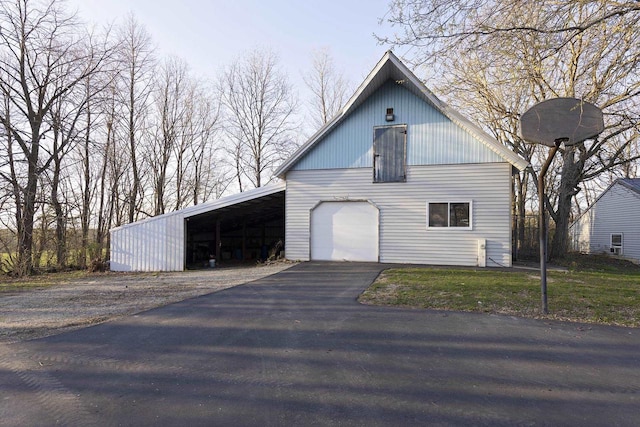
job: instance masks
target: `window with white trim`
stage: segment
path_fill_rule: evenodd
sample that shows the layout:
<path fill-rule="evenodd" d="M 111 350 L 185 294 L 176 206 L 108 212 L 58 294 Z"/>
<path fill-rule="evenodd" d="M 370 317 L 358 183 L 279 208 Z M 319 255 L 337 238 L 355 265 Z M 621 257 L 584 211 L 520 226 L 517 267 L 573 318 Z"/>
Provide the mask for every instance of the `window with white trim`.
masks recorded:
<path fill-rule="evenodd" d="M 447 228 L 452 229 L 472 229 L 472 202 L 427 202 L 427 229 Z"/>
<path fill-rule="evenodd" d="M 623 237 L 622 233 L 612 233 L 610 239 L 610 252 L 613 254 L 617 255 L 621 255 L 622 254 L 623 242 Z"/>

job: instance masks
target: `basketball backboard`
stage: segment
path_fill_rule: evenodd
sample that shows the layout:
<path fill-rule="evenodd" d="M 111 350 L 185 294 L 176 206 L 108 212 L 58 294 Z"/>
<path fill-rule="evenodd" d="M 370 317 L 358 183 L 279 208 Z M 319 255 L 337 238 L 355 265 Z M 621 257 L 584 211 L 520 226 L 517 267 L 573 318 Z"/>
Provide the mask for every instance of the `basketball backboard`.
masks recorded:
<path fill-rule="evenodd" d="M 527 142 L 543 144 L 552 147 L 556 145 L 556 141 L 560 141 L 566 145 L 573 145 L 596 136 L 604 130 L 604 125 L 602 111 L 592 104 L 575 98 L 555 98 L 543 101 L 533 106 L 522 115 L 520 121 L 522 138 Z"/>

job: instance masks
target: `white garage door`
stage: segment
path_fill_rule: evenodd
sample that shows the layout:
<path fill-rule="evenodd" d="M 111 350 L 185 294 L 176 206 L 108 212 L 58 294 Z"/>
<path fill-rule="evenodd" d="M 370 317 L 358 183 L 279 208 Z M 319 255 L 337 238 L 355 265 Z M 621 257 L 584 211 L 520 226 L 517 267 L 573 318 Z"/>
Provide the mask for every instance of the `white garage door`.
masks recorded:
<path fill-rule="evenodd" d="M 364 202 L 322 202 L 311 212 L 311 260 L 358 261 L 378 261 L 378 209 L 370 203 Z"/>

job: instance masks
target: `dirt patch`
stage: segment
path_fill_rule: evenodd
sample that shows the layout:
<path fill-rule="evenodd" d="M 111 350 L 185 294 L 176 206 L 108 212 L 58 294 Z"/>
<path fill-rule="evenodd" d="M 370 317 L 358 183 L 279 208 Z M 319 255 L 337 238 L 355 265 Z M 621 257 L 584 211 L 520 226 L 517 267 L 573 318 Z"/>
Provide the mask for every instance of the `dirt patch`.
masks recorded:
<path fill-rule="evenodd" d="M 265 266 L 239 267 L 169 273 L 111 273 L 99 274 L 43 289 L 36 289 L 9 295 L 0 295 L 0 343 L 8 343 L 43 337 L 133 314 L 189 298 L 214 292 L 262 278 L 289 268 L 292 264 L 279 263 Z"/>

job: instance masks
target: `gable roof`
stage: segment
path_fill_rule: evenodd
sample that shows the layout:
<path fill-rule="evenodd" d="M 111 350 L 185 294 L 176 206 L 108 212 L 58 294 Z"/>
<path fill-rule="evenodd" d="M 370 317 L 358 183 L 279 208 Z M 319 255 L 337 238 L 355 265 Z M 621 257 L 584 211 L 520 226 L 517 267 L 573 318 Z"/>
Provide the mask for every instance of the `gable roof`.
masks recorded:
<path fill-rule="evenodd" d="M 529 165 L 526 161 L 485 132 L 478 126 L 437 98 L 391 51 L 387 51 L 366 78 L 353 95 L 335 117 L 318 130 L 308 141 L 301 146 L 276 170 L 275 175 L 281 178 L 301 159 L 330 132 L 346 119 L 345 118 L 361 105 L 378 89 L 390 79 L 402 83 L 404 87 L 479 140 L 483 144 L 520 170 L 524 170 Z"/>
<path fill-rule="evenodd" d="M 579 222 L 581 218 L 595 206 L 602 197 L 612 189 L 615 185 L 619 184 L 628 189 L 634 192 L 640 196 L 640 178 L 618 178 L 609 185 L 579 216 L 575 218 L 570 227 Z"/>
<path fill-rule="evenodd" d="M 621 178 L 616 181 L 633 191 L 639 194 L 640 194 L 640 178 Z"/>

